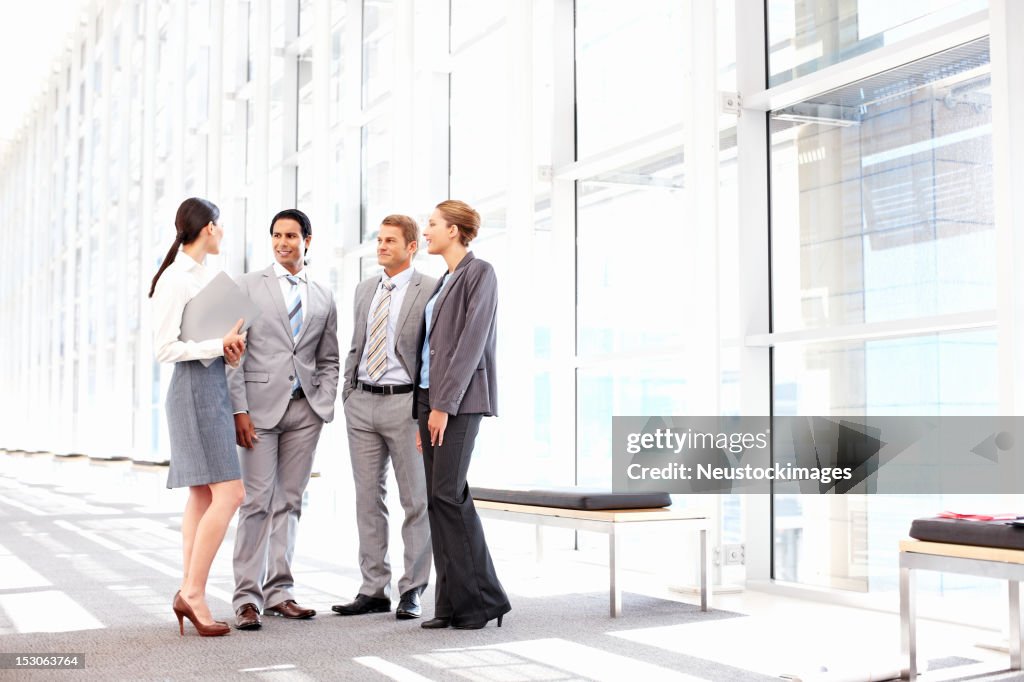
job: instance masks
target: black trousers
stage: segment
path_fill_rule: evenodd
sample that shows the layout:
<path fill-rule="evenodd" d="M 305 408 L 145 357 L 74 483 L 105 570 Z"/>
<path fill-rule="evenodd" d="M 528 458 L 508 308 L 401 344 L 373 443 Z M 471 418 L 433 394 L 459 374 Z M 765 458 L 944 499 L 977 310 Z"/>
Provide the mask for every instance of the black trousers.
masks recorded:
<path fill-rule="evenodd" d="M 419 394 L 418 423 L 422 445 L 428 501 L 428 511 L 435 568 L 437 576 L 435 591 L 435 617 L 452 619 L 454 623 L 474 623 L 495 618 L 511 610 L 509 601 L 497 577 L 484 535 L 482 526 L 469 491 L 467 474 L 482 415 L 476 414 L 450 416 L 441 447 L 431 446 L 427 423 L 430 412 L 428 391 L 420 390 Z"/>

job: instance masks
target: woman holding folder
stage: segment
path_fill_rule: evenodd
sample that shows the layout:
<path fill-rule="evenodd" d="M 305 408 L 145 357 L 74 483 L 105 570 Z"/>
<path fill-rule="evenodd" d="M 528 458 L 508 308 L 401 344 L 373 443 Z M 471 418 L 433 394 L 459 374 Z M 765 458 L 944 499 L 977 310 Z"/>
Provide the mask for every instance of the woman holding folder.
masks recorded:
<path fill-rule="evenodd" d="M 218 636 L 230 633 L 228 624 L 213 619 L 205 599 L 207 576 L 231 518 L 242 502 L 245 494 L 234 442 L 234 425 L 226 382 L 224 361 L 236 367 L 245 349 L 244 337 L 239 334 L 242 319 L 223 337 L 196 342 L 180 340 L 181 319 L 186 305 L 214 276 L 204 265 L 207 254 L 218 254 L 223 233 L 217 206 L 205 199 L 189 198 L 180 205 L 175 218 L 176 237 L 153 280 L 149 295 L 152 300 L 155 357 L 161 363 L 175 363 L 166 401 L 171 457 L 167 488 L 188 486 L 190 492 L 182 520 L 184 576 L 171 608 L 178 617 L 180 634 L 184 635 L 183 618 L 188 618 L 201 636 Z M 214 359 L 208 367 L 199 361 Z"/>

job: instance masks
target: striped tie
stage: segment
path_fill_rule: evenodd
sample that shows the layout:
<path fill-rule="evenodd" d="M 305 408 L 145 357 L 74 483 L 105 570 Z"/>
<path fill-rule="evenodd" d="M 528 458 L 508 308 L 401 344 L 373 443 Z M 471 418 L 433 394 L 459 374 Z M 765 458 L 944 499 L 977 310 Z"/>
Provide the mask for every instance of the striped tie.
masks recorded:
<path fill-rule="evenodd" d="M 288 300 L 289 319 L 294 343 L 297 339 L 302 327 L 303 319 L 302 304 L 299 287 L 299 278 L 287 274 L 286 279 L 290 285 Z M 297 372 L 292 387 L 293 392 L 301 386 Z"/>
<path fill-rule="evenodd" d="M 383 377 L 387 368 L 387 356 L 386 341 L 387 327 L 391 298 L 391 292 L 395 286 L 390 280 L 384 279 L 382 283 L 383 293 L 373 314 L 368 349 L 367 372 L 372 381 L 377 382 Z"/>

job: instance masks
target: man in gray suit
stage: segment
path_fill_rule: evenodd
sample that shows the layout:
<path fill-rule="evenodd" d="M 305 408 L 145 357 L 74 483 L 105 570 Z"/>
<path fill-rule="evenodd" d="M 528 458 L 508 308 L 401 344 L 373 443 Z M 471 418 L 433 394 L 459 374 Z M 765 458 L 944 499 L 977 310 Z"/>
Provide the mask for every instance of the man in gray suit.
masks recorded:
<path fill-rule="evenodd" d="M 339 350 L 337 336 L 337 313 L 332 290 L 308 279 L 304 264 L 312 233 L 308 216 L 293 208 L 275 215 L 270 230 L 276 263 L 263 270 L 246 274 L 238 282 L 241 289 L 263 310 L 248 332 L 248 350 L 237 369 L 226 370 L 235 415 L 236 437 L 246 496 L 239 513 L 234 554 L 236 628 L 257 630 L 261 625 L 260 612 L 295 619 L 313 618 L 315 611 L 298 605 L 293 598 L 294 581 L 291 566 L 304 491 L 310 478 L 315 450 L 324 423 L 332 421 L 339 380 Z"/>
<path fill-rule="evenodd" d="M 356 290 L 353 341 L 345 364 L 343 396 L 356 496 L 356 508 L 360 544 L 359 563 L 363 581 L 354 602 L 332 606 L 336 614 L 351 615 L 390 611 L 391 570 L 388 555 L 389 529 L 386 503 L 388 459 L 393 463 L 405 517 L 402 529 L 404 545 L 404 573 L 397 584 L 401 596 L 395 616 L 400 620 L 421 616 L 420 595 L 429 580 L 431 554 L 426 488 L 422 459 L 416 449 L 416 422 L 412 420 L 413 375 L 416 365 L 417 341 L 423 322 L 424 307 L 436 282 L 410 267 L 418 246 L 418 227 L 411 217 L 391 214 L 382 221 L 377 240 L 378 263 L 384 267 L 384 274 L 361 281 Z"/>

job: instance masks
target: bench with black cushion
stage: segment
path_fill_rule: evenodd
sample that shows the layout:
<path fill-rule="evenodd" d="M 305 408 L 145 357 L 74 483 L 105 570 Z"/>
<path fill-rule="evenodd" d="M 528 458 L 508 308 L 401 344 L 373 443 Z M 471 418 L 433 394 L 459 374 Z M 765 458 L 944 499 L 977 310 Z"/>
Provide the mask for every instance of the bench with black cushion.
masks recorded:
<path fill-rule="evenodd" d="M 1024 550 L 1024 528 L 1009 525 L 1003 520 L 988 521 L 942 518 L 925 518 L 913 520 L 909 536 L 920 541 L 941 543 Z"/>
<path fill-rule="evenodd" d="M 671 505 L 671 496 L 667 493 L 613 493 L 606 490 L 581 488 L 519 489 L 499 489 L 474 487 L 470 489 L 474 500 L 481 500 L 506 503 L 579 510 L 647 509 L 667 507 Z"/>
<path fill-rule="evenodd" d="M 478 488 L 473 486 L 471 493 L 478 511 L 482 517 L 535 524 L 537 531 L 537 557 L 543 554 L 542 528 L 552 526 L 604 533 L 609 536 L 610 610 L 612 618 L 621 615 L 621 595 L 617 555 L 620 551 L 620 534 L 624 524 L 668 524 L 672 527 L 683 525 L 700 532 L 700 587 L 701 609 L 707 611 L 709 607 L 710 554 L 707 548 L 709 519 L 703 510 L 671 509 L 671 499 L 668 493 L 614 493 L 606 490 L 582 488 L 510 489 Z"/>
<path fill-rule="evenodd" d="M 1010 525 L 1005 520 L 988 521 L 942 518 L 924 518 L 913 520 L 909 534 L 912 539 L 900 542 L 900 598 L 901 650 L 904 662 L 902 673 L 903 679 L 915 679 L 917 674 L 916 617 L 914 581 L 914 570 L 929 570 L 1003 579 L 1009 582 L 1009 647 L 1012 670 L 1021 670 L 1020 581 L 1024 579 L 1024 529 Z"/>

